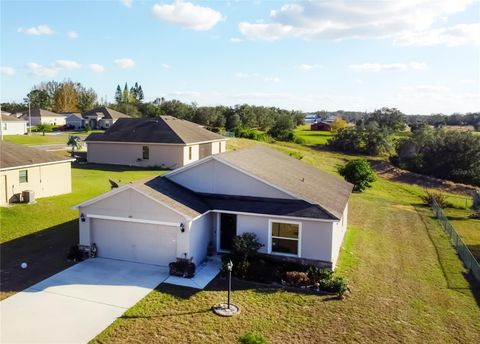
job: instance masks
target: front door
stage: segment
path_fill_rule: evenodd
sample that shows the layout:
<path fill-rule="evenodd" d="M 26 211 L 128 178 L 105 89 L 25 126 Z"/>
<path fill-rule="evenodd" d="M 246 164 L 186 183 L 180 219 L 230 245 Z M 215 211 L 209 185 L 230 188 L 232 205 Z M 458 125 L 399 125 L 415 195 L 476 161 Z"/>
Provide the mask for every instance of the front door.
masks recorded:
<path fill-rule="evenodd" d="M 232 248 L 232 244 L 234 236 L 236 236 L 237 217 L 236 214 L 232 214 L 220 213 L 220 250 L 225 251 L 230 251 Z"/>

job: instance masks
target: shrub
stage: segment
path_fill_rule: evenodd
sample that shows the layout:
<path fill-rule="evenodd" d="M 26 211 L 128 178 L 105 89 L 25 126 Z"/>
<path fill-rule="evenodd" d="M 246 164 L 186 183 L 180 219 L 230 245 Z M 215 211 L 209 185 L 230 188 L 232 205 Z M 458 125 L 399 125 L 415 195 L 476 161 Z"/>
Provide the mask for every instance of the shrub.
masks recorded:
<path fill-rule="evenodd" d="M 447 197 L 444 193 L 425 190 L 425 195 L 419 196 L 426 205 L 432 206 L 434 201 L 442 208 L 446 208 L 450 205 L 448 201 L 447 202 Z"/>
<path fill-rule="evenodd" d="M 238 343 L 243 344 L 268 344 L 268 342 L 265 338 L 260 335 L 256 334 L 252 332 L 248 332 L 240 337 L 238 341 Z"/>
<path fill-rule="evenodd" d="M 338 296 L 344 296 L 347 291 L 348 291 L 348 287 L 347 283 L 345 279 L 341 277 L 332 277 L 332 278 L 321 280 L 319 283 L 320 289 L 325 290 L 323 291 L 333 292 L 338 294 Z"/>
<path fill-rule="evenodd" d="M 240 236 L 236 236 L 233 238 L 232 249 L 232 255 L 240 260 L 247 260 L 252 257 L 256 255 L 259 249 L 264 246 L 264 245 L 259 242 L 255 233 L 246 232 Z"/>
<path fill-rule="evenodd" d="M 354 191 L 358 192 L 362 192 L 368 187 L 370 187 L 372 182 L 374 182 L 376 178 L 375 173 L 368 161 L 364 159 L 355 159 L 350 161 L 345 165 L 339 168 L 338 171 L 346 180 L 354 185 Z"/>
<path fill-rule="evenodd" d="M 311 282 L 314 283 L 318 283 L 322 280 L 327 279 L 331 279 L 334 272 L 330 270 L 325 268 L 319 268 L 315 266 L 310 266 L 307 271 L 308 276 Z"/>
<path fill-rule="evenodd" d="M 288 153 L 289 155 L 290 156 L 295 158 L 299 160 L 301 160 L 303 158 L 303 154 L 297 151 L 293 151 Z"/>
<path fill-rule="evenodd" d="M 84 129 L 85 132 L 87 132 L 91 131 L 91 128 L 89 124 L 86 124 L 83 129 Z"/>
<path fill-rule="evenodd" d="M 307 273 L 305 272 L 293 271 L 289 271 L 285 273 L 285 278 L 288 285 L 299 287 L 300 286 L 304 286 L 308 285 L 310 281 Z"/>

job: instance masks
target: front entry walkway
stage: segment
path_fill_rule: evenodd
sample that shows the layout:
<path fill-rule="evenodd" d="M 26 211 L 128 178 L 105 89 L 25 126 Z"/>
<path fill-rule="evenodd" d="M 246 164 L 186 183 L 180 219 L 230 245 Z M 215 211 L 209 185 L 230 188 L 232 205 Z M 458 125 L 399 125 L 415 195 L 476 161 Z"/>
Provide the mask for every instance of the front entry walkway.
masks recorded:
<path fill-rule="evenodd" d="M 0 302 L 1 343 L 85 343 L 92 339 L 101 332 L 128 309 L 134 305 L 168 277 L 168 269 L 163 267 L 107 259 L 98 258 L 87 260 L 61 272 L 35 285 Z"/>

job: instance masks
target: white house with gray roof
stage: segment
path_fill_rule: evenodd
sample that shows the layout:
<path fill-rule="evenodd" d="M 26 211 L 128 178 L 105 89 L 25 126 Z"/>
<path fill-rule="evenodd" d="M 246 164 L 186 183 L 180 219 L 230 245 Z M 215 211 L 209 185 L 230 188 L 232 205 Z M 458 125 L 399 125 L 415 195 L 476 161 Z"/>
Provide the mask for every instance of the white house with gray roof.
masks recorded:
<path fill-rule="evenodd" d="M 335 267 L 347 226 L 348 201 L 352 188 L 351 184 L 280 152 L 260 146 L 250 148 L 213 155 L 153 179 L 126 184 L 73 207 L 79 210 L 80 244 L 88 247 L 95 243 L 100 257 L 110 258 L 166 266 L 177 258 L 191 257 L 197 265 L 205 260 L 208 246 L 213 247 L 219 253 L 231 250 L 233 237 L 246 232 L 254 232 L 263 246 L 259 252 L 289 260 L 297 260 L 331 268 Z"/>

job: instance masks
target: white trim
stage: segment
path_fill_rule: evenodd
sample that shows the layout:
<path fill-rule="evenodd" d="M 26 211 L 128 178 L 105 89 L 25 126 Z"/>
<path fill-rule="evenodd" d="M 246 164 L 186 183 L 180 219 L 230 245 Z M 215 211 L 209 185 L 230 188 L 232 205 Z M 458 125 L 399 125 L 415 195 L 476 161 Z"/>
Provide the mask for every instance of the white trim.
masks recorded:
<path fill-rule="evenodd" d="M 0 168 L 0 171 L 5 171 L 9 170 L 22 169 L 35 167 L 42 166 L 57 164 L 62 163 L 71 162 L 76 160 L 74 159 L 65 159 L 67 160 L 62 160 L 51 162 L 47 162 L 34 164 L 28 165 L 17 166 L 4 168 Z"/>
<path fill-rule="evenodd" d="M 120 217 L 103 215 L 93 214 L 87 214 L 86 216 L 87 218 L 91 218 L 107 220 L 112 220 L 126 222 L 140 223 L 149 224 L 156 224 L 160 225 L 176 227 L 180 227 L 180 223 L 150 220 L 131 218 Z"/>
<path fill-rule="evenodd" d="M 268 254 L 283 256 L 287 256 L 301 258 L 301 249 L 302 227 L 302 222 L 291 221 L 277 220 L 269 219 L 268 224 L 269 222 L 268 235 L 268 245 L 267 250 Z M 277 252 L 272 252 L 272 224 L 274 223 L 281 223 L 294 224 L 298 225 L 298 239 L 291 238 L 275 237 L 276 238 L 286 239 L 291 240 L 296 240 L 298 241 L 297 248 L 297 254 L 292 254 Z"/>
<path fill-rule="evenodd" d="M 131 142 L 109 141 L 84 141 L 88 144 L 89 143 L 112 144 L 125 144 L 146 145 L 156 145 L 177 146 L 189 146 L 207 143 L 209 143 L 227 141 L 228 137 L 223 139 L 216 139 L 212 140 L 195 142 L 183 143 L 172 143 L 150 142 Z"/>
<path fill-rule="evenodd" d="M 171 176 L 175 175 L 185 170 L 189 169 L 207 162 L 208 161 L 212 160 L 214 158 L 213 155 L 210 155 L 206 157 L 198 160 L 194 162 L 188 164 L 176 169 L 166 173 L 163 175 L 164 177 Z"/>
<path fill-rule="evenodd" d="M 250 213 L 246 212 L 230 211 L 224 210 L 212 209 L 201 215 L 207 214 L 208 212 L 227 213 L 250 216 L 256 216 L 274 218 L 286 219 L 290 219 L 300 221 L 306 221 L 327 222 L 331 223 L 338 222 L 339 222 L 339 220 L 331 219 L 320 219 L 304 217 L 298 217 L 286 216 L 270 214 Z"/>

